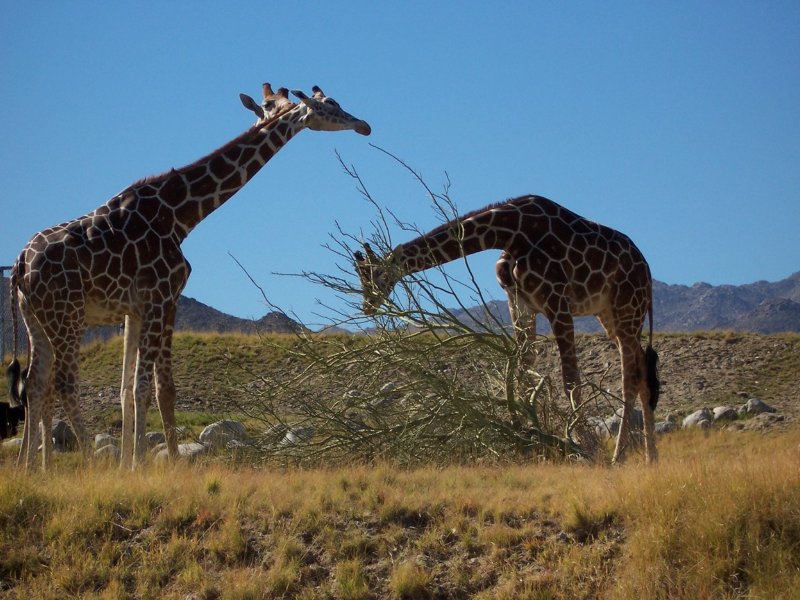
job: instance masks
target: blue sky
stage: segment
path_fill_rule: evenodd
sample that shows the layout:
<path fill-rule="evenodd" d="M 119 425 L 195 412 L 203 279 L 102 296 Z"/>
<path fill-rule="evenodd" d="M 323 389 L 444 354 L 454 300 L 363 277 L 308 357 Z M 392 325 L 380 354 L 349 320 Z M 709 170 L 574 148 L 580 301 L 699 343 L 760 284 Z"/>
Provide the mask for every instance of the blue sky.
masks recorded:
<path fill-rule="evenodd" d="M 542 194 L 585 216 L 627 233 L 645 253 L 656 279 L 669 283 L 740 283 L 782 279 L 800 268 L 800 2 L 785 2 L 357 2 L 223 3 L 205 2 L 0 2 L 0 178 L 0 264 L 10 264 L 34 232 L 92 210 L 135 180 L 192 162 L 248 128 L 253 116 L 239 104 L 239 91 L 258 97 L 262 81 L 308 91 L 315 83 L 372 126 L 373 134 L 302 132 L 229 202 L 199 225 L 183 246 L 194 269 L 185 294 L 239 317 L 261 317 L 268 307 L 230 255 L 240 261 L 276 305 L 311 323 L 327 311 L 316 302 L 337 303 L 328 292 L 301 279 L 273 274 L 306 271 L 336 273 L 338 258 L 323 247 L 338 222 L 345 231 L 369 233 L 373 213 L 338 164 L 336 152 L 358 169 L 377 201 L 425 230 L 439 224 L 427 198 L 410 176 L 368 143 L 372 142 L 406 160 L 438 191 L 449 175 L 452 196 L 463 212 L 526 193 Z M 501 298 L 493 276 L 494 253 L 486 253 L 472 264 L 491 296 Z"/>

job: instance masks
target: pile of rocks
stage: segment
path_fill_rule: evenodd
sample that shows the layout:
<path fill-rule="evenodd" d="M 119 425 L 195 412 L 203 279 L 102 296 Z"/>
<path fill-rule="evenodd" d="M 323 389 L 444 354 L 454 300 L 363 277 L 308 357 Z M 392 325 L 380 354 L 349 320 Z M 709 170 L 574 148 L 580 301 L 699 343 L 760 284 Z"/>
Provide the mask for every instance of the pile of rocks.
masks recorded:
<path fill-rule="evenodd" d="M 669 413 L 664 420 L 656 422 L 656 434 L 668 433 L 678 429 L 690 429 L 694 428 L 709 429 L 716 425 L 725 425 L 726 429 L 735 430 L 762 429 L 785 420 L 785 416 L 778 414 L 778 410 L 757 398 L 749 398 L 747 402 L 737 408 L 721 405 L 712 409 L 706 408 L 698 409 L 682 418 Z M 595 431 L 599 437 L 615 437 L 618 433 L 621 420 L 622 409 L 620 407 L 615 414 L 604 419 L 600 419 L 595 422 Z M 641 410 L 634 409 L 631 419 L 631 431 L 639 431 L 643 430 L 643 418 Z"/>

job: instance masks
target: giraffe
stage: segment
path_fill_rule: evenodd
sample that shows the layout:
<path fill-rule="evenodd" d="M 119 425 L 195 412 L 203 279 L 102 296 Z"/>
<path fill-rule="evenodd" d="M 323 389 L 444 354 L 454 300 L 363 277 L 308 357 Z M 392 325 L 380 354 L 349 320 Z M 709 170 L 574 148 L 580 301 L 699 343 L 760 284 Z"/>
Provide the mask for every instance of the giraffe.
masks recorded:
<path fill-rule="evenodd" d="M 660 385 L 656 373 L 657 355 L 652 346 L 652 283 L 650 269 L 641 252 L 627 236 L 613 229 L 588 220 L 544 197 L 529 195 L 494 204 L 461 216 L 395 248 L 387 256 L 379 257 L 365 244 L 366 257 L 359 251 L 354 253 L 356 269 L 362 285 L 364 313 L 373 315 L 390 294 L 394 286 L 404 275 L 422 271 L 483 250 L 500 249 L 502 254 L 496 264 L 496 279 L 507 295 L 516 336 L 520 347 L 535 335 L 535 313 L 543 313 L 551 324 L 560 356 L 564 388 L 574 404 L 580 402 L 580 382 L 574 336 L 573 316 L 596 315 L 608 336 L 617 344 L 622 366 L 623 414 L 613 456 L 614 464 L 620 461 L 629 433 L 629 423 L 636 395 L 640 396 L 644 416 L 646 461 L 653 462 L 657 459 L 653 414 L 658 400 Z M 639 341 L 646 315 L 650 321 L 649 341 L 645 351 Z"/>
<path fill-rule="evenodd" d="M 135 182 L 91 213 L 35 234 L 20 254 L 11 272 L 12 324 L 16 330 L 16 301 L 28 332 L 27 415 L 18 463 L 32 469 L 40 436 L 39 423 L 45 431 L 42 464 L 47 470 L 53 445 L 49 435 L 54 397 L 59 397 L 84 453 L 88 453 L 88 434 L 79 410 L 79 345 L 86 325 L 125 323 L 121 396 L 123 431 L 121 468 L 133 468 L 144 459 L 145 416 L 151 397 L 153 380 L 170 458 L 178 456 L 174 411 L 175 389 L 172 373 L 171 351 L 176 304 L 190 274 L 190 265 L 179 247 L 195 226 L 243 187 L 291 138 L 304 129 L 322 131 L 353 130 L 364 136 L 372 133 L 369 124 L 344 111 L 336 101 L 315 85 L 311 98 L 299 90 L 292 92 L 301 102 L 291 102 L 286 87 L 274 92 L 269 84 L 262 84 L 263 99 L 260 105 L 244 93 L 239 96 L 244 106 L 256 114 L 256 124 L 223 146 L 192 164 Z M 11 373 L 19 373 L 15 335 Z"/>

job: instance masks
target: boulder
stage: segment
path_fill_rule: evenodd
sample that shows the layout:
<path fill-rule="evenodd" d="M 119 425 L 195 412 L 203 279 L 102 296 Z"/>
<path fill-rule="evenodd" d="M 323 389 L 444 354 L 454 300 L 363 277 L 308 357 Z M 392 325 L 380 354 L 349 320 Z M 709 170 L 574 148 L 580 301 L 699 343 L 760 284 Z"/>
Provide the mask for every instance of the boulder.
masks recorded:
<path fill-rule="evenodd" d="M 105 443 L 105 444 L 97 448 L 94 453 L 95 458 L 106 459 L 113 462 L 119 461 L 121 457 L 121 450 L 115 445 L 111 443 Z"/>
<path fill-rule="evenodd" d="M 145 435 L 146 440 L 148 449 L 152 449 L 158 445 L 166 442 L 165 433 L 158 431 L 148 432 Z"/>
<path fill-rule="evenodd" d="M 223 420 L 208 425 L 201 433 L 199 437 L 199 441 L 206 446 L 213 448 L 224 448 L 227 443 L 233 440 L 245 443 L 249 441 L 245 427 L 241 422 L 233 420 Z"/>
<path fill-rule="evenodd" d="M 685 417 L 682 422 L 683 429 L 695 427 L 707 428 L 712 424 L 714 417 L 712 411 L 706 408 L 704 408 L 696 411 Z"/>
<path fill-rule="evenodd" d="M 190 442 L 192 443 L 179 444 L 178 447 L 179 456 L 192 460 L 208 451 L 208 447 L 203 444 L 195 442 Z M 155 455 L 156 462 L 165 462 L 169 459 L 168 450 L 165 446 Z"/>
<path fill-rule="evenodd" d="M 55 448 L 58 451 L 78 450 L 78 440 L 71 427 L 64 420 L 54 420 L 51 431 Z"/>
<path fill-rule="evenodd" d="M 739 408 L 739 414 L 748 414 L 755 415 L 765 413 L 777 413 L 776 409 L 757 398 L 750 398 L 743 406 Z"/>
<path fill-rule="evenodd" d="M 643 418 L 643 414 L 641 410 L 634 407 L 630 415 L 630 430 L 643 430 L 644 425 Z M 623 411 L 623 407 L 619 407 L 614 413 L 621 419 Z"/>
<path fill-rule="evenodd" d="M 115 437 L 109 434 L 104 433 L 100 433 L 95 435 L 94 444 L 97 451 L 106 446 L 111 446 L 118 447 L 118 442 Z"/>
<path fill-rule="evenodd" d="M 678 427 L 677 423 L 670 421 L 663 421 L 655 423 L 655 434 L 664 434 L 669 433 L 676 430 Z"/>
<path fill-rule="evenodd" d="M 713 409 L 713 418 L 714 422 L 734 420 L 738 418 L 738 414 L 736 410 L 730 407 L 726 406 L 718 406 Z"/>
<path fill-rule="evenodd" d="M 310 440 L 314 436 L 315 432 L 314 427 L 306 426 L 308 427 L 300 427 L 289 429 L 280 443 L 285 446 L 294 446 Z"/>

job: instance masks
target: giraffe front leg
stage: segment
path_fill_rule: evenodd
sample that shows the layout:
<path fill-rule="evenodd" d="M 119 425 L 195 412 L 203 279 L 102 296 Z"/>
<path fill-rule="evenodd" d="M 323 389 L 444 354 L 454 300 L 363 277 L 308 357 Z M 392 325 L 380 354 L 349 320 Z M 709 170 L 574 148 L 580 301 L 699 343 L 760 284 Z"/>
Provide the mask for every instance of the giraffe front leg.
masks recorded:
<path fill-rule="evenodd" d="M 138 345 L 138 358 L 136 365 L 134 396 L 133 451 L 132 469 L 136 469 L 144 460 L 146 451 L 146 420 L 147 410 L 150 406 L 152 390 L 152 380 L 161 332 L 160 323 L 152 321 L 144 321 L 141 328 Z"/>
<path fill-rule="evenodd" d="M 155 365 L 156 397 L 162 421 L 169 457 L 172 462 L 178 458 L 178 449 L 175 416 L 175 408 L 176 390 L 173 377 L 171 355 L 175 310 L 175 304 L 166 311 L 164 327 L 161 338 L 161 342 Z"/>
<path fill-rule="evenodd" d="M 535 384 L 532 379 L 532 373 L 535 363 L 534 343 L 536 335 L 536 316 L 519 297 L 513 290 L 508 292 L 509 309 L 514 329 L 515 338 L 517 343 L 515 401 L 513 406 L 509 401 L 509 410 L 515 409 L 512 413 L 512 422 L 519 427 L 520 425 L 515 413 L 521 408 L 535 427 L 539 426 L 538 412 L 534 395 Z"/>
<path fill-rule="evenodd" d="M 550 318 L 550 322 L 559 352 L 561 363 L 563 385 L 567 398 L 573 409 L 577 410 L 581 403 L 581 380 L 577 360 L 577 355 L 574 336 L 574 323 L 570 314 L 562 312 L 557 314 Z"/>
<path fill-rule="evenodd" d="M 623 411 L 611 464 L 618 464 L 622 459 L 626 448 L 630 440 L 631 420 L 637 391 L 643 379 L 643 354 L 637 339 L 621 338 L 617 339 L 621 362 L 622 378 Z M 644 416 L 645 421 L 652 420 L 652 414 Z"/>
<path fill-rule="evenodd" d="M 124 332 L 124 354 L 120 397 L 122 416 L 122 435 L 120 468 L 127 471 L 133 467 L 134 442 L 134 424 L 135 420 L 134 407 L 134 387 L 138 350 L 138 344 L 141 328 L 141 321 L 128 315 L 125 319 Z"/>

